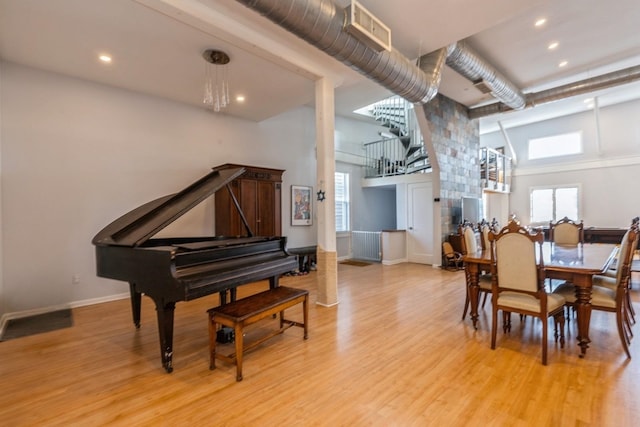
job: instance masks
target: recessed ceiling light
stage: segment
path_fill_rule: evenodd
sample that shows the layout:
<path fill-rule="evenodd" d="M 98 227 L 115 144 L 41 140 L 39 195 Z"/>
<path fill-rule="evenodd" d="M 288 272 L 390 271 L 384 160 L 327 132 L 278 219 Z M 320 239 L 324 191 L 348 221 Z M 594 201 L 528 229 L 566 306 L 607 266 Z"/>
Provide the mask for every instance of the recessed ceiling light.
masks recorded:
<path fill-rule="evenodd" d="M 243 102 L 245 101 L 245 97 L 243 95 L 239 95 L 236 97 L 236 101 L 239 102 Z"/>
<path fill-rule="evenodd" d="M 559 67 L 561 68 L 566 66 L 567 64 L 568 66 L 568 61 L 564 60 L 566 61 L 562 61 L 558 64 L 558 68 Z"/>
<path fill-rule="evenodd" d="M 111 63 L 112 61 L 112 57 L 108 55 L 104 54 L 103 54 L 99 56 L 100 61 L 101 61 L 104 63 Z"/>
<path fill-rule="evenodd" d="M 559 46 L 559 42 L 555 41 L 553 42 L 552 42 L 548 45 L 548 49 L 550 50 L 554 50 L 555 49 Z"/>
<path fill-rule="evenodd" d="M 543 26 L 546 22 L 546 18 L 539 18 L 539 19 L 535 21 L 535 27 L 539 27 Z"/>

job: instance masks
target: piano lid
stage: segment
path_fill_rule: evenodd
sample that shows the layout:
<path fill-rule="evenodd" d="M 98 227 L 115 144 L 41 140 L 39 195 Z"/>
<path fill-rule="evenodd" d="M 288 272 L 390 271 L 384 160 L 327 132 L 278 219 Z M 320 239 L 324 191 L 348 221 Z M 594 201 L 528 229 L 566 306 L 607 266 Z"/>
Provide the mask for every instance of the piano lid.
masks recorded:
<path fill-rule="evenodd" d="M 201 202 L 206 198 L 245 172 L 245 168 L 236 168 L 232 169 L 215 170 L 180 192 L 162 197 L 140 206 L 117 219 L 105 227 L 93 238 L 92 243 L 99 246 L 122 246 L 135 247 L 141 245 L 158 232 Z"/>

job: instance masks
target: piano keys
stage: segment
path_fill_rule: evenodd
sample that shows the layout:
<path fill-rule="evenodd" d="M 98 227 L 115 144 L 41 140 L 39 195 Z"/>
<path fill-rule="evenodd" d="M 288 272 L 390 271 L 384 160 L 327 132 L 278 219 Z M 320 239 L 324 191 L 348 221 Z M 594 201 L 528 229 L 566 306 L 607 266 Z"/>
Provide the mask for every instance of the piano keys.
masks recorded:
<path fill-rule="evenodd" d="M 129 282 L 133 320 L 136 328 L 140 328 L 141 296 L 146 295 L 154 301 L 156 307 L 162 365 L 167 372 L 172 372 L 174 311 L 176 302 L 191 300 L 216 293 L 220 294 L 221 303 L 225 303 L 228 292 L 234 300 L 236 286 L 267 279 L 271 288 L 278 286 L 279 276 L 297 268 L 296 257 L 289 254 L 286 249 L 286 236 L 254 236 L 247 224 L 247 236 L 234 237 L 222 236 L 153 238 L 158 232 L 226 185 L 230 195 L 235 200 L 229 183 L 244 173 L 244 167 L 219 170 L 215 170 L 178 193 L 162 197 L 138 207 L 109 224 L 94 237 L 91 243 L 95 244 L 97 276 Z"/>

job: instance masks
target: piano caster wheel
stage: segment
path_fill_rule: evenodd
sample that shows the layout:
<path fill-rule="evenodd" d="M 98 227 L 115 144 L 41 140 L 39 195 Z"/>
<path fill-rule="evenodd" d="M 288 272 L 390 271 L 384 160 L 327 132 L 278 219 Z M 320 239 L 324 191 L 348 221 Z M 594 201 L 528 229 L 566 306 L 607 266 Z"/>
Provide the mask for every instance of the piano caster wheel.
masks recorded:
<path fill-rule="evenodd" d="M 164 361 L 164 366 L 167 373 L 171 373 L 173 370 L 172 361 L 170 357 L 167 357 L 168 360 L 165 363 Z"/>

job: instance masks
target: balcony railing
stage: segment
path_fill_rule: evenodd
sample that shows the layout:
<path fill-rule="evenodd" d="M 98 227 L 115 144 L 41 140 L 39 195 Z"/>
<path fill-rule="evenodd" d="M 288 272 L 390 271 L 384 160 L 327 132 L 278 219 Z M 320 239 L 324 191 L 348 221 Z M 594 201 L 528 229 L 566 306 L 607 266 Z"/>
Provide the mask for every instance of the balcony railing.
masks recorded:
<path fill-rule="evenodd" d="M 482 147 L 479 152 L 480 168 L 480 174 L 482 185 L 484 189 L 502 192 L 509 192 L 511 181 L 511 158 L 496 150 L 488 147 Z"/>

